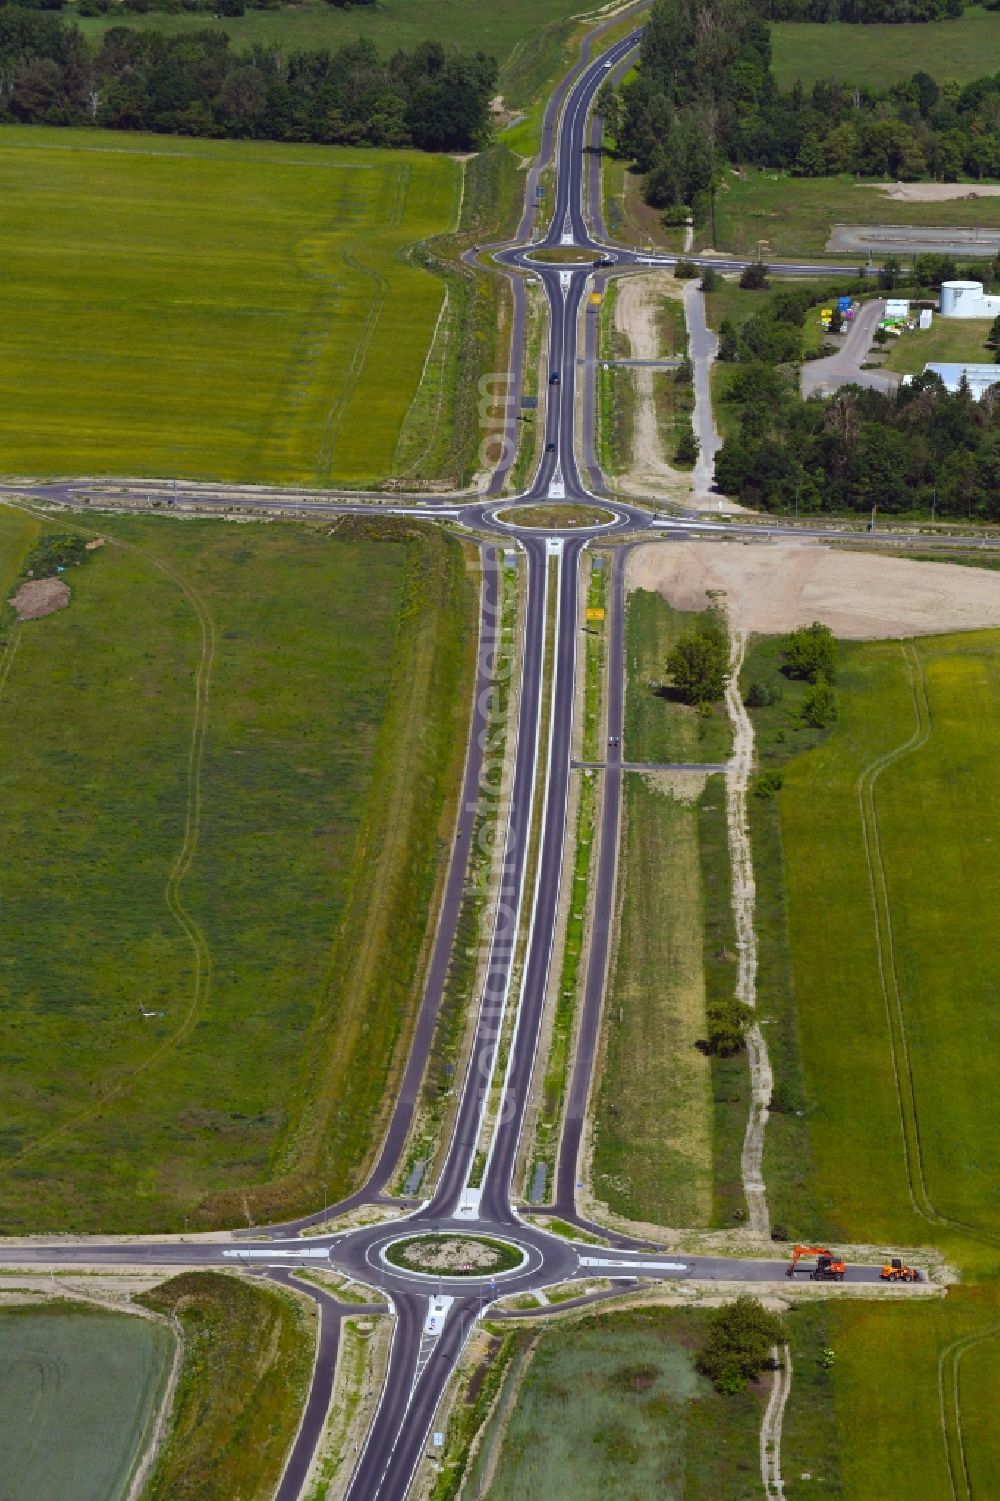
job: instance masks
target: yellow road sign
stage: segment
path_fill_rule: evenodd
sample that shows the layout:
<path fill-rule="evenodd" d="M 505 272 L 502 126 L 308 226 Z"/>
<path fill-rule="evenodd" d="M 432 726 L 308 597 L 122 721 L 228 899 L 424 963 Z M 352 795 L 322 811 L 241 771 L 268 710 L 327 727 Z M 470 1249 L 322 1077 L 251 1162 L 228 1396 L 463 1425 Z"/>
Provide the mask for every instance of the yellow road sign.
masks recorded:
<path fill-rule="evenodd" d="M 587 608 L 585 617 L 589 620 L 604 620 L 606 611 L 602 608 Z"/>

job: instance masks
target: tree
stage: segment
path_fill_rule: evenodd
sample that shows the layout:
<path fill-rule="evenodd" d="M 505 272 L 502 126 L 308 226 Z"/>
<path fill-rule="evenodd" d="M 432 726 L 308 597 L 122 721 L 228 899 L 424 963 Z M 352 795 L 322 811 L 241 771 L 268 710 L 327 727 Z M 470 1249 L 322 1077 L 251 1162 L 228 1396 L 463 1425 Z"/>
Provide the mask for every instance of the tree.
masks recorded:
<path fill-rule="evenodd" d="M 741 288 L 748 290 L 766 290 L 769 284 L 767 279 L 768 267 L 760 262 L 751 262 L 744 270 L 741 275 L 739 284 Z"/>
<path fill-rule="evenodd" d="M 729 1057 L 741 1052 L 745 1044 L 746 1035 L 754 1021 L 754 1011 L 750 1006 L 734 997 L 710 1002 L 706 1011 L 708 1035 L 707 1040 L 707 1051 L 716 1057 Z"/>
<path fill-rule="evenodd" d="M 700 442 L 691 428 L 687 427 L 682 433 L 675 448 L 675 461 L 682 465 L 695 465 L 700 451 Z"/>
<path fill-rule="evenodd" d="M 810 626 L 797 629 L 788 636 L 783 649 L 784 669 L 787 676 L 808 681 L 814 684 L 821 680 L 832 684 L 836 675 L 836 641 L 830 628 L 819 622 L 815 622 Z"/>
<path fill-rule="evenodd" d="M 802 716 L 806 724 L 813 728 L 821 729 L 827 727 L 836 721 L 838 714 L 835 692 L 830 684 L 823 680 L 816 681 L 806 695 L 802 707 Z"/>
<path fill-rule="evenodd" d="M 709 266 L 703 272 L 700 283 L 700 289 L 705 293 L 710 293 L 718 290 L 722 280 L 719 274 L 714 268 Z"/>
<path fill-rule="evenodd" d="M 735 1394 L 745 1390 L 748 1382 L 756 1378 L 770 1360 L 773 1347 L 783 1345 L 786 1339 L 785 1328 L 780 1318 L 766 1310 L 757 1298 L 742 1294 L 735 1301 L 716 1310 L 710 1318 L 707 1337 L 696 1361 L 699 1370 L 712 1380 L 717 1389 L 724 1394 Z"/>
<path fill-rule="evenodd" d="M 1000 314 L 994 320 L 992 324 L 986 340 L 986 345 L 993 350 L 999 361 L 1000 359 Z"/>
<path fill-rule="evenodd" d="M 728 674 L 729 651 L 726 633 L 717 620 L 713 619 L 708 623 L 682 635 L 668 655 L 666 669 L 672 679 L 674 691 L 682 702 L 692 705 L 710 704 L 722 698 Z"/>

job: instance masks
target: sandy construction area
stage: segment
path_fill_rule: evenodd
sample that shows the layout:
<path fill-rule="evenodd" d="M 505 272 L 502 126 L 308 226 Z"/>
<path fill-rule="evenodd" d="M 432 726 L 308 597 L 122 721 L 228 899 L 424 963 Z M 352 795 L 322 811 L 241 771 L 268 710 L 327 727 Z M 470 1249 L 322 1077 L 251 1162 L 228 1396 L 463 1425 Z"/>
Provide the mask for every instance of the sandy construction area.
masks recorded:
<path fill-rule="evenodd" d="M 632 553 L 628 567 L 628 587 L 659 591 L 678 609 L 705 609 L 712 601 L 725 608 L 734 628 L 750 632 L 778 634 L 819 619 L 843 639 L 893 638 L 1000 626 L 1000 572 L 842 551 L 819 544 L 792 541 L 742 544 L 702 542 L 642 545 Z"/>
<path fill-rule="evenodd" d="M 70 599 L 70 590 L 67 584 L 57 577 L 48 577 L 23 583 L 9 602 L 13 605 L 19 621 L 34 620 L 68 606 Z"/>
<path fill-rule="evenodd" d="M 632 467 L 623 478 L 629 492 L 643 497 L 687 499 L 692 487 L 691 474 L 674 468 L 664 455 L 655 403 L 653 370 L 646 368 L 617 371 L 617 379 L 632 379 L 635 395 L 632 443 Z M 668 296 L 680 300 L 684 289 L 669 273 L 659 272 L 654 274 L 622 278 L 615 303 L 615 324 L 617 331 L 628 337 L 632 359 L 655 361 L 663 357 L 657 325 L 657 313 L 660 299 Z"/>
<path fill-rule="evenodd" d="M 855 186 L 877 190 L 886 198 L 897 201 L 916 202 L 936 202 L 952 200 L 972 200 L 1000 194 L 1000 185 L 987 185 L 963 183 L 897 183 L 888 184 L 874 183 L 859 183 Z"/>

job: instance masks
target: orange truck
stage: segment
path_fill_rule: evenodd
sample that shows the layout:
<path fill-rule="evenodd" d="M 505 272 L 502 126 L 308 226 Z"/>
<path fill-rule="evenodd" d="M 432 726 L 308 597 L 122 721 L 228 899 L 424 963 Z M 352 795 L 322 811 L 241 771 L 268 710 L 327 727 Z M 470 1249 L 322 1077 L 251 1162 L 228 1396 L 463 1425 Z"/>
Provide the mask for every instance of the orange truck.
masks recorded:
<path fill-rule="evenodd" d="M 827 1247 L 807 1246 L 796 1244 L 793 1251 L 792 1259 L 785 1271 L 786 1277 L 794 1278 L 800 1259 L 816 1257 L 816 1267 L 809 1273 L 811 1280 L 829 1280 L 844 1281 L 846 1263 Z"/>

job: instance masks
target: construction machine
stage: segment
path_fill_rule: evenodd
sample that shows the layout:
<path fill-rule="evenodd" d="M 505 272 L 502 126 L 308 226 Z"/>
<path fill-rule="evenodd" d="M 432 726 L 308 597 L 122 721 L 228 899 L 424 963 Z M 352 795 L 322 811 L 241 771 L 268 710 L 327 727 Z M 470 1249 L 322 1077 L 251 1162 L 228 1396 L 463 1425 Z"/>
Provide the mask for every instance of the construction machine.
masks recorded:
<path fill-rule="evenodd" d="M 904 1264 L 900 1258 L 893 1258 L 888 1262 L 884 1264 L 881 1271 L 881 1279 L 886 1281 L 893 1282 L 903 1281 L 916 1283 L 921 1281 L 922 1277 L 919 1269 Z"/>
<path fill-rule="evenodd" d="M 785 1275 L 790 1278 L 794 1277 L 799 1261 L 805 1257 L 816 1257 L 816 1266 L 810 1273 L 811 1280 L 830 1280 L 843 1281 L 846 1269 L 846 1263 L 828 1248 L 795 1244 L 791 1262 L 786 1268 Z"/>

